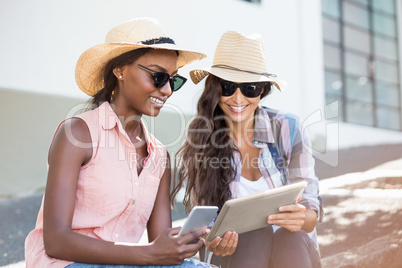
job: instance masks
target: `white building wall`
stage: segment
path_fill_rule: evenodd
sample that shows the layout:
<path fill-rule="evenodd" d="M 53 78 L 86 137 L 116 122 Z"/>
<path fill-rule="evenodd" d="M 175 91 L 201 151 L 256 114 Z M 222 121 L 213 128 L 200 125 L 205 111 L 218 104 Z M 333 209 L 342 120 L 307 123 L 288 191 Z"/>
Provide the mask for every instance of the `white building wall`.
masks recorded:
<path fill-rule="evenodd" d="M 381 130 L 349 124 L 336 124 L 336 116 L 329 121 L 325 121 L 321 13 L 321 0 L 288 0 L 284 1 L 262 0 L 262 4 L 253 4 L 239 0 L 150 0 L 144 1 L 122 0 L 71 0 L 67 1 L 37 0 L 0 0 L 0 34 L 1 38 L 0 61 L 0 88 L 5 88 L 88 99 L 75 85 L 74 74 L 75 64 L 79 56 L 85 49 L 103 42 L 107 31 L 116 25 L 131 18 L 149 16 L 158 18 L 180 46 L 192 48 L 208 54 L 207 59 L 182 69 L 181 73 L 188 77 L 188 72 L 191 68 L 211 66 L 215 47 L 222 33 L 228 30 L 236 30 L 246 34 L 261 32 L 265 41 L 268 71 L 276 74 L 282 79 L 288 81 L 288 89 L 282 93 L 276 91 L 263 101 L 264 105 L 293 112 L 307 120 L 308 130 L 320 148 L 331 149 L 394 142 L 402 142 L 401 132 Z M 184 89 L 173 95 L 168 102 L 177 107 L 184 113 L 194 115 L 196 102 L 202 89 L 203 83 L 196 86 L 189 82 Z"/>
<path fill-rule="evenodd" d="M 191 1 L 181 0 L 153 0 L 143 1 L 121 0 L 114 1 L 100 0 L 73 1 L 29 0 L 1 0 L 0 5 L 0 30 L 3 42 L 0 52 L 0 87 L 85 98 L 84 94 L 80 92 L 74 81 L 74 68 L 79 55 L 87 48 L 103 42 L 107 31 L 116 25 L 131 18 L 147 16 L 156 17 L 174 37 L 180 46 L 192 48 L 207 53 L 210 58 L 181 70 L 187 77 L 189 68 L 211 66 L 215 47 L 222 33 L 228 30 L 236 30 L 246 34 L 261 32 L 266 43 L 268 64 L 269 71 L 290 82 L 288 92 L 279 97 L 275 96 L 273 105 L 279 107 L 288 107 L 295 112 L 299 111 L 301 104 L 297 96 L 301 83 L 299 69 L 301 65 L 299 24 L 300 20 L 299 1 L 263 1 L 263 5 L 253 4 L 238 0 L 195 0 Z M 194 112 L 194 102 L 182 101 L 197 98 L 202 86 L 197 87 L 188 82 L 185 89 L 171 98 L 170 102 L 179 105 L 186 112 Z M 314 2 L 320 1 L 309 1 L 309 5 Z"/>

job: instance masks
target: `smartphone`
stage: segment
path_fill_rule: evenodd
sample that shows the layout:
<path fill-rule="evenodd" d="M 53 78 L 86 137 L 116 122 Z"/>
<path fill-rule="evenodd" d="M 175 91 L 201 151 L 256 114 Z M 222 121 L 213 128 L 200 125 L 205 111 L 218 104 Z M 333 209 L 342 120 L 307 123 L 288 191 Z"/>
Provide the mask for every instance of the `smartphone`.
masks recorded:
<path fill-rule="evenodd" d="M 182 235 L 201 229 L 208 227 L 209 224 L 216 215 L 218 208 L 217 206 L 194 206 L 184 223 L 183 226 L 178 235 Z"/>

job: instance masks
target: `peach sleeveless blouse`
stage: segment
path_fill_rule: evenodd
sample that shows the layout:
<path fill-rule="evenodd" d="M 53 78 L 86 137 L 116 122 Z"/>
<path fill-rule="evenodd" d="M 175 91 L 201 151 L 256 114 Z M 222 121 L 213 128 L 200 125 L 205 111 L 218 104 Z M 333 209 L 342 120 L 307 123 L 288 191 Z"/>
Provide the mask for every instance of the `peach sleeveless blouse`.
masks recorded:
<path fill-rule="evenodd" d="M 116 242 L 125 242 L 138 243 L 144 231 L 153 208 L 160 181 L 167 164 L 167 153 L 163 145 L 149 133 L 141 121 L 147 144 L 148 156 L 145 161 L 143 170 L 138 177 L 136 165 L 136 151 L 119 119 L 107 101 L 97 108 L 75 117 L 81 118 L 88 126 L 93 143 L 80 145 L 93 147 L 93 155 L 89 163 L 81 167 L 79 175 L 74 214 L 72 224 L 72 231 L 98 239 Z M 73 262 L 51 258 L 46 255 L 43 242 L 43 200 L 38 216 L 35 229 L 28 234 L 25 243 L 25 258 L 27 267 L 65 267 Z"/>

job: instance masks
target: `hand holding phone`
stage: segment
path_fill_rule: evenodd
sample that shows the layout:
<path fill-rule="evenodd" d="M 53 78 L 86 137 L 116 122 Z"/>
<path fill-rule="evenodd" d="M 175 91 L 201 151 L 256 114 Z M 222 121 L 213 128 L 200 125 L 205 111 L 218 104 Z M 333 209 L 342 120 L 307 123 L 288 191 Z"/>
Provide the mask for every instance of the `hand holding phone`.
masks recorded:
<path fill-rule="evenodd" d="M 208 225 L 212 220 L 216 214 L 218 210 L 218 206 L 195 206 L 191 211 L 178 235 L 178 236 L 182 235 L 198 230 L 208 227 Z"/>

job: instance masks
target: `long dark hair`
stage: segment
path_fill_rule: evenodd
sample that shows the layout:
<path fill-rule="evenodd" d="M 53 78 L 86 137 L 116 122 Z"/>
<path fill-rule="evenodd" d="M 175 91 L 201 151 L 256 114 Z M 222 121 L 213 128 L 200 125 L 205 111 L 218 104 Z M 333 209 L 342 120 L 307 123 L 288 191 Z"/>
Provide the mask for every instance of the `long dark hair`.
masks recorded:
<path fill-rule="evenodd" d="M 174 204 L 175 197 L 183 185 L 186 184 L 186 190 L 183 202 L 188 213 L 194 205 L 214 205 L 221 208 L 226 201 L 231 198 L 230 184 L 234 179 L 236 172 L 236 167 L 232 164 L 234 160 L 233 153 L 236 150 L 233 139 L 230 137 L 227 119 L 219 105 L 219 100 L 221 96 L 221 79 L 211 74 L 207 77 L 205 84 L 205 88 L 197 104 L 197 116 L 190 124 L 187 135 L 187 139 L 176 155 L 176 158 L 174 186 L 172 192 L 172 204 Z M 267 82 L 260 97 L 263 98 L 271 92 L 271 83 Z"/>
<path fill-rule="evenodd" d="M 139 58 L 149 52 L 152 48 L 139 48 L 141 49 L 136 49 L 122 54 L 110 60 L 106 65 L 104 71 L 104 87 L 94 95 L 92 99 L 90 99 L 90 104 L 95 108 L 99 106 L 106 101 L 110 102 L 112 98 L 112 92 L 117 89 L 118 81 L 116 77 L 113 72 L 113 69 L 128 65 L 134 62 Z"/>

